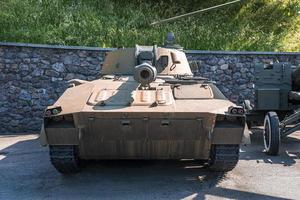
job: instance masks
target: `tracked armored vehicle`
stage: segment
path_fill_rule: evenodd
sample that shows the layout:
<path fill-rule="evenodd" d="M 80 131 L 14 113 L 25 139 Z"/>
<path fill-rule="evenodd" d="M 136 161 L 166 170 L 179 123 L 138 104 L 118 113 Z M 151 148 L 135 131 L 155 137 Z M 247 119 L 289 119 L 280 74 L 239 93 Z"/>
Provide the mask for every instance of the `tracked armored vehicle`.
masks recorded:
<path fill-rule="evenodd" d="M 224 96 L 212 82 L 200 77 L 194 77 L 185 54 L 180 47 L 169 41 L 165 47 L 149 46 L 135 46 L 135 48 L 123 48 L 107 53 L 102 69 L 102 76 L 96 81 L 71 80 L 71 85 L 62 95 L 54 105 L 48 107 L 45 112 L 41 138 L 44 144 L 49 146 L 51 162 L 60 173 L 71 173 L 79 171 L 81 161 L 86 160 L 141 159 L 186 159 L 205 160 L 212 170 L 221 171 L 228 171 L 233 169 L 238 162 L 239 154 L 239 146 L 242 140 L 245 124 L 244 109 L 230 102 Z M 172 33 L 168 38 L 172 40 Z"/>

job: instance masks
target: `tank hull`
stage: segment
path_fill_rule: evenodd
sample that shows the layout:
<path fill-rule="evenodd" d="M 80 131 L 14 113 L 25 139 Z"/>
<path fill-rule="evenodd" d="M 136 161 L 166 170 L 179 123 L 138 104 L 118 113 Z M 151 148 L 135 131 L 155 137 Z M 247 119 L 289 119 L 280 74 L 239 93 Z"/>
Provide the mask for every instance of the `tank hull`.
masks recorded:
<path fill-rule="evenodd" d="M 77 145 L 79 148 L 79 157 L 82 159 L 103 159 L 107 160 L 112 159 L 208 159 L 210 154 L 210 148 L 212 144 L 240 144 L 243 133 L 243 128 L 242 124 L 232 124 L 229 128 L 228 126 L 220 127 L 215 121 L 217 115 L 212 113 L 166 113 L 157 113 L 137 112 L 133 113 L 107 112 L 81 112 L 73 115 L 74 119 L 74 124 L 70 123 L 58 124 L 53 125 L 49 124 L 45 129 L 47 137 L 47 141 L 49 145 Z"/>
<path fill-rule="evenodd" d="M 114 80 L 98 80 L 67 89 L 53 106 L 61 109 L 60 113 L 52 117 L 45 117 L 45 122 L 43 127 L 45 139 L 45 144 L 54 145 L 77 145 L 80 159 L 208 159 L 210 155 L 210 149 L 213 144 L 240 144 L 242 139 L 244 126 L 244 115 L 233 116 L 228 113 L 228 108 L 235 105 L 217 93 L 217 89 L 213 85 L 202 86 L 201 84 L 185 85 L 173 89 L 168 85 L 164 85 L 158 80 L 151 85 L 157 89 L 143 90 L 137 89 L 138 84 L 129 78 Z"/>
<path fill-rule="evenodd" d="M 145 116 L 145 113 L 135 113 L 135 116 L 129 116 L 126 118 L 121 118 L 119 113 L 114 116 L 116 117 L 106 118 L 105 115 L 97 115 L 93 118 L 87 118 L 89 125 L 87 131 L 80 140 L 80 157 L 88 159 L 170 159 L 193 158 L 199 159 L 206 158 L 209 154 L 209 138 L 208 131 L 204 126 L 204 116 L 187 117 L 178 115 L 176 118 L 164 118 L 162 116 Z"/>

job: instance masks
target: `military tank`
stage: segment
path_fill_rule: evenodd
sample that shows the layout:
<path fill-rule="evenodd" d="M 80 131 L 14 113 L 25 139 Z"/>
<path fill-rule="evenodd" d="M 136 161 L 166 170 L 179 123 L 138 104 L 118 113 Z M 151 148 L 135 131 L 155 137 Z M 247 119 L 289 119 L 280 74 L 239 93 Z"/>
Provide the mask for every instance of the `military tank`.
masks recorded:
<path fill-rule="evenodd" d="M 40 137 L 43 144 L 49 146 L 51 164 L 60 172 L 66 174 L 74 173 L 80 170 L 80 163 L 85 160 L 101 160 L 140 159 L 145 160 L 186 159 L 205 160 L 210 169 L 217 171 L 229 171 L 235 167 L 239 158 L 239 147 L 242 140 L 245 124 L 245 114 L 244 109 L 230 102 L 211 81 L 201 77 L 194 77 L 185 54 L 180 46 L 174 44 L 174 34 L 168 34 L 168 41 L 164 47 L 150 46 L 141 46 L 137 45 L 133 48 L 123 48 L 107 53 L 99 79 L 92 81 L 74 80 L 70 81 L 70 86 L 53 105 L 46 108 L 44 115 L 44 121 Z"/>

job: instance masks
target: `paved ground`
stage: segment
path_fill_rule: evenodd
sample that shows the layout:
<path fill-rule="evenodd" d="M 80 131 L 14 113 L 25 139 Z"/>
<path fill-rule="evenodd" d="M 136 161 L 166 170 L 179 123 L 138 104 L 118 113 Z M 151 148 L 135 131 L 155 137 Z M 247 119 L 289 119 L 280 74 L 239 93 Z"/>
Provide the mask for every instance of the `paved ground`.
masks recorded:
<path fill-rule="evenodd" d="M 276 157 L 266 156 L 262 151 L 261 134 L 252 135 L 252 145 L 242 146 L 240 162 L 232 172 L 226 174 L 209 172 L 201 167 L 197 162 L 163 161 L 156 161 L 142 162 L 138 161 L 124 162 L 108 162 L 92 163 L 84 169 L 82 173 L 66 177 L 56 172 L 49 162 L 47 148 L 40 147 L 36 135 L 16 136 L 0 136 L 0 199 L 125 199 L 220 199 L 224 198 L 228 199 L 300 199 L 300 133 L 293 135 L 283 142 L 283 147 L 280 156 Z"/>

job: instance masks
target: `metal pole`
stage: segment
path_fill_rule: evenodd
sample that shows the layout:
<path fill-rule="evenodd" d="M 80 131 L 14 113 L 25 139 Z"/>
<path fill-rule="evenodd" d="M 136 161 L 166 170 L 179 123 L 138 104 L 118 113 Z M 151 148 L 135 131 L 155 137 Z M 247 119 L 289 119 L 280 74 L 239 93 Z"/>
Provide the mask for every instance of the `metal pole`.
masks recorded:
<path fill-rule="evenodd" d="M 172 21 L 182 17 L 184 17 L 192 15 L 199 13 L 208 11 L 214 9 L 218 8 L 232 4 L 243 1 L 241 0 L 236 0 L 234 1 L 233 1 L 222 4 L 207 8 L 192 12 L 188 13 L 173 17 L 170 18 L 157 21 L 150 24 L 151 26 L 159 24 L 166 22 Z"/>

